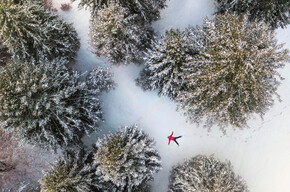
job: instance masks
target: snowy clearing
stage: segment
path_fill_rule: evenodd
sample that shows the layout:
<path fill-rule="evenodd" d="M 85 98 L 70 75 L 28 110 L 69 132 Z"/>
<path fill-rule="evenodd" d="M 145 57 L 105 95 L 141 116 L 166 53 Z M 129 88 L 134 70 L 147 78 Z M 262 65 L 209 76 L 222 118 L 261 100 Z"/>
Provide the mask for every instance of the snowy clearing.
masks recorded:
<path fill-rule="evenodd" d="M 250 128 L 244 130 L 228 131 L 226 136 L 222 135 L 221 131 L 216 127 L 209 133 L 204 129 L 193 124 L 187 124 L 184 116 L 180 113 L 176 111 L 176 104 L 165 97 L 159 97 L 156 92 L 145 92 L 139 87 L 135 86 L 135 81 L 141 68 L 133 63 L 127 66 L 112 67 L 115 81 L 118 85 L 116 89 L 108 93 L 103 96 L 103 106 L 105 113 L 105 122 L 101 127 L 107 130 L 113 130 L 122 126 L 136 124 L 156 140 L 156 146 L 160 153 L 162 162 L 163 170 L 156 175 L 153 184 L 153 191 L 163 192 L 167 191 L 169 174 L 172 165 L 199 154 L 208 155 L 213 154 L 221 160 L 230 160 L 236 173 L 243 177 L 246 181 L 249 187 L 250 191 L 259 192 L 290 192 L 290 187 L 289 183 L 290 179 L 290 128 L 289 130 L 290 99 L 289 95 L 290 89 L 290 65 L 280 71 L 285 79 L 279 89 L 279 93 L 282 99 L 281 103 L 277 102 L 265 116 L 263 121 L 258 117 L 249 122 Z M 195 26 L 202 23 L 202 17 L 206 16 L 210 17 L 214 10 L 213 0 L 169 0 L 167 9 L 162 12 L 161 19 L 154 24 L 154 28 L 161 32 L 171 27 L 178 28 L 183 28 L 189 25 Z M 81 39 L 82 44 L 78 57 L 78 64 L 75 68 L 82 71 L 88 70 L 100 65 L 110 65 L 105 58 L 97 58 L 91 51 L 88 34 L 89 28 L 89 11 L 83 9 L 79 10 L 77 7 L 78 2 L 74 2 L 71 11 L 66 12 L 59 10 L 58 13 L 66 20 L 73 23 Z M 277 37 L 280 43 L 285 42 L 288 49 L 290 48 L 290 28 L 286 29 L 277 29 Z M 179 139 L 180 147 L 173 143 L 168 146 L 167 141 L 167 136 L 171 134 L 173 130 L 175 136 L 182 135 L 183 137 Z M 61 4 L 70 0 L 54 0 L 54 6 L 59 9 Z M 96 141 L 97 137 L 93 134 L 86 142 L 91 143 Z"/>

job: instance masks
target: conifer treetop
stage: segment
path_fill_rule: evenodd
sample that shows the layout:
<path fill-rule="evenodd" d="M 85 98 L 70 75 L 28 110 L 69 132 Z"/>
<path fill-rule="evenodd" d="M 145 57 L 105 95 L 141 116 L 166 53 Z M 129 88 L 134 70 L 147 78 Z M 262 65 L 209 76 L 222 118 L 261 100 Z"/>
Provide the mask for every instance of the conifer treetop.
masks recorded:
<path fill-rule="evenodd" d="M 188 63 L 193 60 L 193 59 L 201 49 L 200 45 L 198 38 L 193 38 L 198 34 L 190 27 L 181 32 L 179 29 L 171 29 L 165 32 L 164 37 L 160 40 L 154 43 L 153 48 L 149 50 L 146 54 L 146 61 L 144 70 L 140 73 L 141 77 L 137 79 L 137 84 L 142 86 L 141 87 L 146 90 L 153 90 L 158 89 L 160 95 L 164 95 L 169 96 L 172 100 L 177 96 L 179 91 L 187 89 L 187 85 L 184 74 Z"/>
<path fill-rule="evenodd" d="M 144 132 L 138 129 L 136 125 L 133 126 L 121 128 L 117 133 L 113 134 L 108 134 L 105 138 L 98 141 L 95 146 L 96 150 L 95 155 L 95 162 L 99 165 L 96 172 L 99 174 L 105 175 L 104 176 L 105 181 L 109 181 L 115 184 L 118 190 L 127 191 L 138 190 L 139 187 L 143 187 L 149 181 L 153 179 L 153 174 L 161 169 L 160 161 L 160 157 L 158 153 L 154 148 L 154 143 L 153 139 L 149 138 Z"/>
<path fill-rule="evenodd" d="M 4 70 L 0 71 L 0 99 L 1 103 L 0 110 L 0 117 L 1 127 L 6 130 L 14 130 L 16 135 L 19 139 L 34 145 L 40 145 L 45 148 L 68 147 L 80 142 L 81 137 L 85 134 L 89 134 L 92 130 L 96 130 L 99 124 L 102 120 L 102 112 L 99 99 L 99 95 L 104 88 L 97 88 L 98 83 L 94 83 L 94 78 L 89 82 L 96 86 L 91 86 L 86 82 L 81 80 L 81 74 L 69 70 L 63 65 L 67 62 L 61 61 L 46 62 L 36 65 L 32 63 L 24 63 L 19 64 L 14 62 L 8 63 Z M 104 84 L 108 84 L 106 81 Z"/>
<path fill-rule="evenodd" d="M 287 26 L 290 22 L 290 1 L 288 0 L 216 0 L 217 8 L 217 13 L 219 14 L 223 14 L 227 12 L 234 13 L 232 12 L 242 15 L 246 13 L 249 13 L 249 20 L 253 21 L 257 20 L 261 21 L 262 20 L 270 25 L 272 29 L 277 29 L 275 28 L 281 27 L 283 28 Z"/>
<path fill-rule="evenodd" d="M 140 62 L 144 56 L 144 52 L 146 48 L 150 47 L 150 43 L 153 36 L 153 32 L 149 25 L 143 22 L 141 17 L 137 14 L 130 13 L 129 9 L 120 5 L 115 3 L 111 3 L 107 7 L 100 10 L 96 13 L 95 19 L 91 21 L 92 23 L 90 30 L 90 34 L 93 46 L 98 54 L 106 56 L 112 63 L 117 64 L 123 63 L 124 64 L 128 64 L 132 62 Z"/>
<path fill-rule="evenodd" d="M 71 24 L 66 23 L 58 16 L 47 9 L 40 5 L 29 4 L 19 5 L 2 3 L 0 6 L 0 37 L 4 45 L 7 46 L 14 59 L 25 61 L 39 62 L 42 60 L 47 60 L 52 61 L 53 59 L 60 58 L 70 61 L 74 59 L 79 48 L 80 44 L 77 33 Z"/>
<path fill-rule="evenodd" d="M 239 176 L 234 173 L 230 162 L 222 162 L 212 156 L 209 157 L 205 156 L 199 155 L 173 167 L 171 171 L 169 188 L 169 192 L 174 192 L 197 191 L 212 191 L 247 192 L 249 191 L 247 186 L 244 180 Z"/>
<path fill-rule="evenodd" d="M 157 20 L 160 16 L 160 10 L 165 8 L 166 6 L 166 0 L 81 0 L 80 4 L 78 5 L 81 7 L 88 7 L 91 11 L 92 16 L 94 17 L 99 10 L 105 8 L 109 7 L 110 4 L 118 4 L 123 7 L 128 8 L 130 14 L 137 14 L 141 16 L 145 22 L 151 23 L 153 21 Z"/>
<path fill-rule="evenodd" d="M 58 159 L 58 161 L 54 163 L 49 171 L 45 172 L 44 176 L 39 182 L 41 185 L 41 192 L 57 192 L 61 191 L 66 192 L 87 192 L 91 191 L 100 192 L 105 191 L 107 185 L 109 188 L 109 184 L 104 182 L 103 177 L 95 174 L 97 164 L 93 164 L 93 156 L 92 152 L 86 152 L 87 149 L 80 149 L 68 150 L 64 152 L 64 156 Z M 110 191 L 110 188 L 106 189 Z"/>
<path fill-rule="evenodd" d="M 183 109 L 190 119 L 195 122 L 201 122 L 204 116 L 206 119 L 206 124 L 210 128 L 213 124 L 217 124 L 225 131 L 225 126 L 230 125 L 240 128 L 247 126 L 247 120 L 254 114 L 258 114 L 262 117 L 274 103 L 273 95 L 277 95 L 277 89 L 281 79 L 283 79 L 277 70 L 285 65 L 285 62 L 289 61 L 289 53 L 287 49 L 283 49 L 283 45 L 277 43 L 275 35 L 267 25 L 261 22 L 248 22 L 247 15 L 239 16 L 227 13 L 223 15 L 217 15 L 214 20 L 208 19 L 204 19 L 204 25 L 199 29 L 199 33 L 204 37 L 205 49 L 199 53 L 200 58 L 190 63 L 187 75 L 189 90 L 181 92 L 179 96 L 179 100 Z"/>

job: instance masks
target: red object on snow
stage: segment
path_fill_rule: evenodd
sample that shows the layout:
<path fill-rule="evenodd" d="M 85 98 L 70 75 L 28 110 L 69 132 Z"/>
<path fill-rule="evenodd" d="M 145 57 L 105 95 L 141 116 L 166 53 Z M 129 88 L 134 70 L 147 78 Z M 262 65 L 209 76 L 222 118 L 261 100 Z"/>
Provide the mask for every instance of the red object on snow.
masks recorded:
<path fill-rule="evenodd" d="M 174 141 L 179 147 L 179 143 L 175 140 L 177 139 L 181 137 L 182 136 L 174 137 L 173 136 L 173 131 L 172 134 L 169 136 L 168 137 L 169 141 L 168 146 L 170 143 L 170 141 Z"/>
<path fill-rule="evenodd" d="M 171 141 L 175 139 L 176 138 L 171 135 L 173 135 L 173 131 L 172 134 L 168 137 L 169 141 L 168 145 L 170 144 L 170 140 Z"/>

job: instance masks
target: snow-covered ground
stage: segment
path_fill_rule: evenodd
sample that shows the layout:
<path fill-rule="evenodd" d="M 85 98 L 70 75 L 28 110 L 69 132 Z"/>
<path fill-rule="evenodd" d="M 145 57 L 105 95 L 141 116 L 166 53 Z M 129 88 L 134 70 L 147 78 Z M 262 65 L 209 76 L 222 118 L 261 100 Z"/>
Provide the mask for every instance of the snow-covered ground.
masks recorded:
<path fill-rule="evenodd" d="M 208 155 L 213 154 L 221 160 L 230 160 L 237 174 L 241 175 L 245 179 L 248 184 L 250 191 L 257 192 L 290 192 L 290 130 L 289 126 L 290 122 L 290 68 L 289 64 L 280 71 L 285 78 L 279 89 L 279 93 L 283 101 L 281 103 L 277 102 L 265 116 L 263 121 L 258 117 L 249 122 L 250 128 L 243 130 L 229 131 L 225 137 L 215 126 L 211 132 L 192 124 L 186 123 L 186 118 L 176 111 L 176 104 L 165 97 L 159 97 L 156 92 L 143 92 L 141 88 L 136 86 L 134 81 L 140 71 L 140 67 L 134 64 L 127 66 L 112 67 L 115 80 L 118 85 L 116 89 L 108 93 L 103 96 L 103 106 L 105 113 L 105 123 L 101 126 L 106 130 L 115 130 L 120 127 L 126 125 L 136 124 L 156 140 L 156 146 L 160 153 L 162 160 L 163 170 L 156 174 L 153 184 L 153 191 L 163 192 L 167 191 L 169 172 L 172 166 L 179 162 L 199 154 L 203 154 Z M 214 10 L 213 0 L 170 0 L 168 3 L 168 8 L 162 12 L 161 19 L 153 25 L 155 29 L 162 33 L 166 29 L 173 27 L 183 28 L 189 25 L 195 26 L 202 23 L 202 17 L 206 16 L 210 17 Z M 73 23 L 80 36 L 82 45 L 78 57 L 78 63 L 75 68 L 82 71 L 88 70 L 100 65 L 110 65 L 105 58 L 97 58 L 91 52 L 88 35 L 89 29 L 89 11 L 77 8 L 78 2 L 74 2 L 72 10 L 68 12 L 59 11 L 59 14 L 63 16 L 66 20 Z M 277 30 L 278 42 L 286 42 L 286 47 L 290 50 L 290 28 L 286 29 L 281 29 Z M 175 135 L 180 135 L 184 136 L 179 140 L 180 148 L 173 143 L 169 146 L 167 144 L 167 136 L 171 134 L 173 130 Z M 54 6 L 59 8 L 60 4 L 70 0 L 54 0 Z M 97 138 L 95 133 L 89 138 L 89 142 L 94 142 Z"/>

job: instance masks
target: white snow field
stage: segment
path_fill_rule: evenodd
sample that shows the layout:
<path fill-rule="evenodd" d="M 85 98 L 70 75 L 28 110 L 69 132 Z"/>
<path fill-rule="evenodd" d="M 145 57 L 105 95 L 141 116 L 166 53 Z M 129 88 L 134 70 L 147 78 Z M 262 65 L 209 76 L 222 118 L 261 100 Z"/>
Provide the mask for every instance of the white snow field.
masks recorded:
<path fill-rule="evenodd" d="M 153 192 L 166 192 L 168 188 L 169 171 L 173 165 L 199 154 L 214 155 L 221 160 L 230 160 L 236 173 L 243 177 L 249 186 L 250 191 L 257 192 L 290 192 L 290 187 L 290 95 L 290 68 L 289 64 L 280 71 L 285 79 L 279 89 L 282 102 L 277 102 L 265 116 L 263 121 L 259 116 L 249 122 L 250 128 L 243 130 L 233 130 L 229 127 L 228 135 L 223 135 L 220 130 L 216 127 L 210 132 L 201 127 L 186 122 L 186 118 L 180 113 L 176 111 L 176 104 L 165 97 L 159 97 L 155 91 L 145 92 L 134 84 L 141 67 L 133 63 L 128 66 L 112 67 L 114 78 L 118 86 L 115 90 L 111 91 L 103 96 L 103 106 L 105 113 L 105 122 L 101 127 L 107 130 L 115 130 L 122 126 L 136 124 L 156 140 L 156 146 L 161 154 L 163 170 L 156 174 L 153 184 Z M 170 0 L 166 9 L 162 12 L 161 19 L 152 26 L 161 33 L 172 27 L 177 28 L 183 28 L 189 25 L 195 26 L 202 23 L 202 17 L 210 17 L 214 11 L 213 0 Z M 88 70 L 100 65 L 110 65 L 105 58 L 97 58 L 91 51 L 88 34 L 89 30 L 89 10 L 79 10 L 77 6 L 78 2 L 74 2 L 72 10 L 68 12 L 61 11 L 57 12 L 66 20 L 73 23 L 80 36 L 82 45 L 78 57 L 78 63 L 75 68 L 82 71 Z M 290 28 L 286 29 L 277 29 L 277 37 L 280 43 L 285 42 L 288 49 L 290 48 Z M 179 139 L 180 147 L 173 143 L 168 146 L 168 137 L 173 130 L 175 136 L 182 135 L 182 139 Z M 54 0 L 54 6 L 59 9 L 60 4 L 70 0 Z M 97 137 L 94 133 L 87 142 L 92 143 L 96 141 Z"/>

